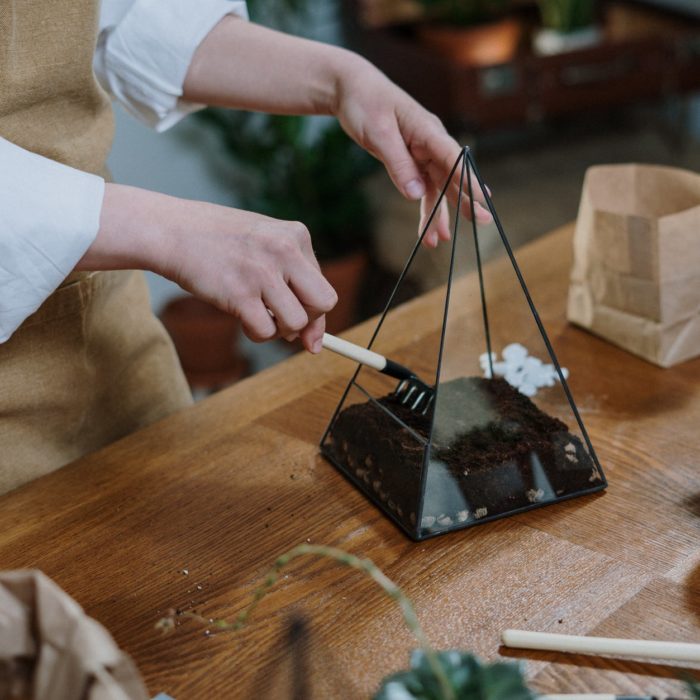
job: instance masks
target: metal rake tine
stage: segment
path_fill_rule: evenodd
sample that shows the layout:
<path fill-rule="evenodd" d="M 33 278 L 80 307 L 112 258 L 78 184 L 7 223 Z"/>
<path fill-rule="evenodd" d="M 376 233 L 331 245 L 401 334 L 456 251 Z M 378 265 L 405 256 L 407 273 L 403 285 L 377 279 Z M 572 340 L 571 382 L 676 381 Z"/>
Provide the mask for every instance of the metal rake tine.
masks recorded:
<path fill-rule="evenodd" d="M 419 411 L 425 402 L 421 412 L 425 415 L 432 404 L 434 393 L 433 389 L 422 381 L 409 369 L 377 353 L 326 333 L 323 337 L 323 347 L 375 369 L 387 375 L 400 380 L 394 393 L 401 403 L 408 406 L 412 411 Z"/>
<path fill-rule="evenodd" d="M 402 405 L 408 405 L 411 410 L 419 412 L 425 415 L 430 408 L 434 398 L 434 390 L 416 377 L 411 378 L 402 380 L 397 387 L 394 394 L 399 400 Z"/>

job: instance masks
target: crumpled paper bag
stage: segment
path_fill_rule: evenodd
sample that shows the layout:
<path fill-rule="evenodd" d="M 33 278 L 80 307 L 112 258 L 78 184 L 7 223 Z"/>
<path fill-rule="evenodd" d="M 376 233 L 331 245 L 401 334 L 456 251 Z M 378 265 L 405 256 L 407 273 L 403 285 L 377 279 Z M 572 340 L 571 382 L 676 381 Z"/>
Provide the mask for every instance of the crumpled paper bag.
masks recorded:
<path fill-rule="evenodd" d="M 134 664 L 116 645 L 105 628 L 85 614 L 80 606 L 39 570 L 0 572 L 0 698 L 27 700 L 147 700 L 149 696 Z"/>
<path fill-rule="evenodd" d="M 574 238 L 574 256 L 567 310 L 569 320 L 658 365 L 667 367 L 700 355 L 700 175 L 676 168 L 631 164 L 591 167 L 586 173 Z"/>

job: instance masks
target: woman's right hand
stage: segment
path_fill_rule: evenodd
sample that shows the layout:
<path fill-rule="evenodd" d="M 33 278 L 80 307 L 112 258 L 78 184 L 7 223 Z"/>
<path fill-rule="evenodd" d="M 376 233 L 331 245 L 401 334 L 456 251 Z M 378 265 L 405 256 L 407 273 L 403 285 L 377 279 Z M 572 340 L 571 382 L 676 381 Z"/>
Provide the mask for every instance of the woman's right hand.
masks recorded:
<path fill-rule="evenodd" d="M 201 202 L 180 199 L 121 185 L 107 184 L 98 235 L 76 269 L 86 270 L 125 269 L 148 269 L 171 279 L 190 292 L 240 319 L 245 334 L 255 342 L 299 335 L 305 348 L 312 352 L 319 352 L 325 327 L 325 315 L 337 303 L 337 295 L 321 273 L 312 249 L 309 233 L 302 223 L 279 220 L 245 211 Z"/>

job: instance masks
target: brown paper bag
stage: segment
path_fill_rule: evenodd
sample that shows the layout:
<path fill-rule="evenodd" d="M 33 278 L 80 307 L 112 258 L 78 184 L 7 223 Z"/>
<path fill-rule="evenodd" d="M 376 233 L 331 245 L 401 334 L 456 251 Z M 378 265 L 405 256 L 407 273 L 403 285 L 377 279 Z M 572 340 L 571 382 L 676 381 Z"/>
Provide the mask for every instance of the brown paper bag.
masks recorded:
<path fill-rule="evenodd" d="M 700 175 L 680 169 L 643 165 L 592 166 L 586 173 L 574 238 L 574 258 L 568 304 L 569 320 L 656 364 L 666 367 L 700 355 Z"/>
<path fill-rule="evenodd" d="M 0 698 L 29 700 L 148 700 L 148 694 L 133 663 L 116 645 L 106 629 L 85 614 L 80 606 L 40 571 L 0 572 Z"/>

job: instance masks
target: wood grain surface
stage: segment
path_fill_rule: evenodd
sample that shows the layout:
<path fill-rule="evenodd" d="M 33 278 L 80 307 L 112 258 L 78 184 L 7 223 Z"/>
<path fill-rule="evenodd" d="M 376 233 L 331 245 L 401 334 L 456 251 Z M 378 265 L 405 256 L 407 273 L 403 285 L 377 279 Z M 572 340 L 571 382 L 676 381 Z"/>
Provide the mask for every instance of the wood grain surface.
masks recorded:
<path fill-rule="evenodd" d="M 662 371 L 564 321 L 572 229 L 568 226 L 518 251 L 518 258 L 562 364 L 570 367 L 573 392 L 609 482 L 609 490 L 415 544 L 407 539 L 318 454 L 318 443 L 354 366 L 328 352 L 316 357 L 300 355 L 86 458 L 0 498 L 0 568 L 36 567 L 44 571 L 111 631 L 119 645 L 133 656 L 153 694 L 163 690 L 178 700 L 205 698 L 367 698 L 384 675 L 406 667 L 413 643 L 394 604 L 360 574 L 322 560 L 297 561 L 241 632 L 208 636 L 199 622 L 185 619 L 170 635 L 162 635 L 153 626 L 169 608 L 194 609 L 207 617 L 233 617 L 250 599 L 252 591 L 277 555 L 300 542 L 334 545 L 371 558 L 411 596 L 429 639 L 438 647 L 470 649 L 487 659 L 522 659 L 534 688 L 549 692 L 610 692 L 683 696 L 679 676 L 699 673 L 690 666 L 513 650 L 499 646 L 500 631 L 508 627 L 581 634 L 700 641 L 700 483 L 696 466 L 700 452 L 700 360 Z M 433 341 L 440 325 L 441 294 L 437 290 L 395 310 L 385 351 L 408 355 Z M 306 633 L 292 644 L 287 633 L 294 615 L 306 620 Z M 374 325 L 368 322 L 345 335 L 365 344 Z"/>

